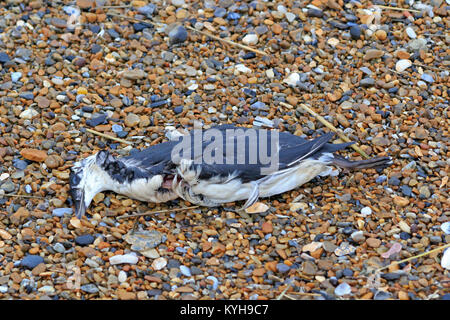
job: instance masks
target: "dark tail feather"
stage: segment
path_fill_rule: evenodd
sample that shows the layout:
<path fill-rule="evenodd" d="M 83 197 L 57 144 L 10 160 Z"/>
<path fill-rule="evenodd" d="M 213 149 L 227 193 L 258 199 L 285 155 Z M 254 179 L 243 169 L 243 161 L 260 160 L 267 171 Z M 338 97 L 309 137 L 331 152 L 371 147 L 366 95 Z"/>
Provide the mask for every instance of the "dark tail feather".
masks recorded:
<path fill-rule="evenodd" d="M 379 168 L 385 168 L 392 165 L 392 157 L 378 157 L 365 160 L 360 160 L 352 161 L 338 155 L 334 154 L 334 158 L 331 162 L 335 165 L 342 168 L 353 169 Z"/>

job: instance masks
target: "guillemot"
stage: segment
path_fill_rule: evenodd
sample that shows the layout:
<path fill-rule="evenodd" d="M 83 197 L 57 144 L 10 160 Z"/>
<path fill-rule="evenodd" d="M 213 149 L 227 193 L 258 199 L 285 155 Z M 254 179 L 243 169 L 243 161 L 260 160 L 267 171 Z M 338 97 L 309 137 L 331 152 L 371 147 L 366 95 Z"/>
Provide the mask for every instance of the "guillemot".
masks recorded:
<path fill-rule="evenodd" d="M 354 142 L 338 144 L 328 143 L 335 135 L 330 132 L 312 140 L 307 140 L 293 134 L 271 130 L 237 127 L 230 125 L 222 125 L 204 131 L 193 130 L 188 134 L 172 141 L 164 142 L 124 157 L 116 158 L 107 151 L 103 150 L 76 163 L 71 168 L 70 185 L 76 216 L 82 218 L 95 195 L 100 192 L 111 191 L 142 201 L 159 203 L 181 198 L 194 204 L 211 207 L 246 199 L 243 209 L 249 207 L 259 199 L 283 193 L 295 189 L 316 177 L 333 174 L 333 167 L 352 169 L 383 168 L 392 164 L 391 157 L 378 157 L 365 160 L 351 161 L 335 153 L 349 146 Z"/>

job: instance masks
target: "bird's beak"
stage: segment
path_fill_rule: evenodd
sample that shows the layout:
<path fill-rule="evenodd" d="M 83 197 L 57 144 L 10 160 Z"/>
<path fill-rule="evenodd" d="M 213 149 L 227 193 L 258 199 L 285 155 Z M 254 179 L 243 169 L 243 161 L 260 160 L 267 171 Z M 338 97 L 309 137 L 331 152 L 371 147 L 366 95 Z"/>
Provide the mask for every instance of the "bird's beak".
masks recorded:
<path fill-rule="evenodd" d="M 80 189 L 76 188 L 71 189 L 72 197 L 75 207 L 75 216 L 80 219 L 82 218 L 86 211 L 85 198 L 84 191 Z"/>

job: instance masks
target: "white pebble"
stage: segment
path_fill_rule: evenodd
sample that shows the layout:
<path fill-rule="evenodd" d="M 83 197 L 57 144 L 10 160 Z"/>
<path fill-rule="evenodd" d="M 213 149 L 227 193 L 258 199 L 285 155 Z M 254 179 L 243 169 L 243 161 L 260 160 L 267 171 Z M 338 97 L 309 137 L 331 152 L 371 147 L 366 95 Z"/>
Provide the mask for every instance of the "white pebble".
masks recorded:
<path fill-rule="evenodd" d="M 125 271 L 121 270 L 119 273 L 118 277 L 118 281 L 121 283 L 126 281 L 127 279 L 127 275 Z"/>
<path fill-rule="evenodd" d="M 406 31 L 406 32 L 409 37 L 409 38 L 414 39 L 417 37 L 417 36 L 413 28 L 409 27 L 407 27 L 405 31 Z"/>
<path fill-rule="evenodd" d="M 64 83 L 64 81 L 62 79 L 58 78 L 54 78 L 51 80 L 53 84 L 58 85 L 63 85 Z"/>
<path fill-rule="evenodd" d="M 138 258 L 136 255 L 132 254 L 126 254 L 124 255 L 117 255 L 110 257 L 109 261 L 111 265 L 122 264 L 135 264 L 138 262 Z"/>
<path fill-rule="evenodd" d="M 269 79 L 273 79 L 274 77 L 274 73 L 273 69 L 270 69 L 266 70 L 266 75 Z"/>
<path fill-rule="evenodd" d="M 402 72 L 404 71 L 412 65 L 412 62 L 410 60 L 406 59 L 401 59 L 396 63 L 396 67 L 395 67 L 397 72 Z"/>
<path fill-rule="evenodd" d="M 441 260 L 441 266 L 446 269 L 449 270 L 450 270 L 450 249 L 447 248 L 444 252 L 442 257 Z"/>
<path fill-rule="evenodd" d="M 368 216 L 372 213 L 372 209 L 369 207 L 363 207 L 365 208 L 361 209 L 361 213 L 364 217 Z"/>
<path fill-rule="evenodd" d="M 163 269 L 167 264 L 167 260 L 165 258 L 161 257 L 156 259 L 155 259 L 152 264 L 152 268 L 156 271 Z"/>
<path fill-rule="evenodd" d="M 441 229 L 445 234 L 449 235 L 450 233 L 450 222 L 446 222 L 441 225 Z"/>
<path fill-rule="evenodd" d="M 235 65 L 235 70 L 236 70 L 241 73 L 251 73 L 252 71 L 251 69 L 247 67 L 243 64 L 239 64 Z"/>
<path fill-rule="evenodd" d="M 39 114 L 37 111 L 31 108 L 29 108 L 20 113 L 19 117 L 22 119 L 31 120 L 31 119 Z"/>
<path fill-rule="evenodd" d="M 171 1 L 174 6 L 177 7 L 183 7 L 181 6 L 185 5 L 185 1 L 183 0 L 173 0 Z"/>
<path fill-rule="evenodd" d="M 257 44 L 258 40 L 258 36 L 255 34 L 247 34 L 242 40 L 242 42 L 246 45 L 253 45 Z"/>
<path fill-rule="evenodd" d="M 346 295 L 351 293 L 351 286 L 344 282 L 340 284 L 335 288 L 335 294 L 339 296 Z"/>
<path fill-rule="evenodd" d="M 54 287 L 47 285 L 48 286 L 44 286 L 38 289 L 39 292 L 48 293 L 46 294 L 54 293 L 55 291 Z"/>
<path fill-rule="evenodd" d="M 188 277 L 192 276 L 191 275 L 191 272 L 189 268 L 190 267 L 187 267 L 183 265 L 181 267 L 180 265 L 180 270 L 182 274 Z"/>
<path fill-rule="evenodd" d="M 19 81 L 22 76 L 22 73 L 20 72 L 14 72 L 12 73 L 11 74 L 11 78 L 12 82 L 16 82 Z"/>
<path fill-rule="evenodd" d="M 285 16 L 289 23 L 293 22 L 295 20 L 296 16 L 296 15 L 290 12 L 286 12 L 288 13 L 285 13 Z"/>
<path fill-rule="evenodd" d="M 300 80 L 300 75 L 297 73 L 291 73 L 287 78 L 282 81 L 287 84 L 292 86 L 296 86 L 298 81 Z"/>
<path fill-rule="evenodd" d="M 191 85 L 188 87 L 188 90 L 194 91 L 195 90 L 198 88 L 198 84 L 195 83 Z"/>

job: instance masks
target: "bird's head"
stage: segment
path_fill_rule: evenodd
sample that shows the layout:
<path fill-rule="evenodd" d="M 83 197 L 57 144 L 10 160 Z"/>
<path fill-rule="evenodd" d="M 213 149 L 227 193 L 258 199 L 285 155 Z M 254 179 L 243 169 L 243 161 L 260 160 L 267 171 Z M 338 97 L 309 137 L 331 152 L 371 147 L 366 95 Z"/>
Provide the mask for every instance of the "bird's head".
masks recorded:
<path fill-rule="evenodd" d="M 76 217 L 81 218 L 85 213 L 95 195 L 100 192 L 107 190 L 109 185 L 111 184 L 111 179 L 107 172 L 104 170 L 106 162 L 112 158 L 108 151 L 101 151 L 94 155 L 90 156 L 74 164 L 71 170 L 69 181 L 70 185 L 70 190 L 75 207 L 75 211 Z"/>

